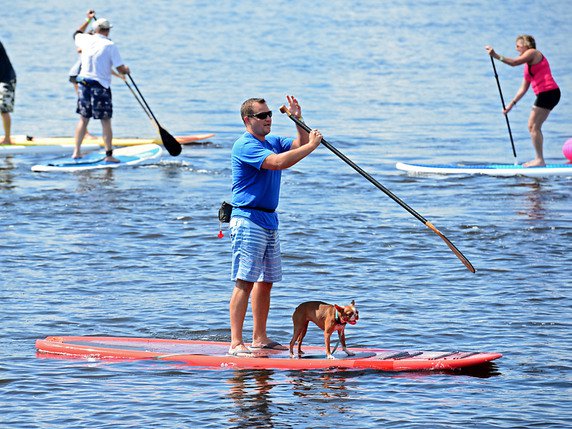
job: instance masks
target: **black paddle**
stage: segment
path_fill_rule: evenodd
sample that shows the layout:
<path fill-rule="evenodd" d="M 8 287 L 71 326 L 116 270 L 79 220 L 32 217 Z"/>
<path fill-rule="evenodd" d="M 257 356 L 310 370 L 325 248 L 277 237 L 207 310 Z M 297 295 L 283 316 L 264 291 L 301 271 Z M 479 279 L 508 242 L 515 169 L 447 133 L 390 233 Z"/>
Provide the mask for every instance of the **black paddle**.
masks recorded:
<path fill-rule="evenodd" d="M 494 72 L 494 74 L 497 84 L 500 96 L 503 109 L 504 110 L 506 109 L 504 100 L 501 88 L 499 79 L 494 61 L 493 57 L 492 56 L 490 57 Z M 517 156 L 514 143 L 512 134 L 508 117 L 508 115 L 504 114 L 507 126 L 512 147 L 512 149 L 515 160 L 514 164 L 517 165 L 518 163 Z"/>
<path fill-rule="evenodd" d="M 165 148 L 171 156 L 177 156 L 181 153 L 182 149 L 181 145 L 173 136 L 160 126 L 158 121 L 137 86 L 130 74 L 128 76 L 140 97 L 146 107 L 145 111 L 148 116 L 151 115 L 152 119 L 155 123 L 159 131 L 160 136 L 163 144 Z"/>
<path fill-rule="evenodd" d="M 474 274 L 476 270 L 471 263 L 456 247 L 451 241 L 426 219 L 414 210 L 371 176 L 323 138 L 322 139 L 321 143 L 355 170 L 374 185 L 429 228 L 439 236 L 448 246 L 464 265 Z M 312 129 L 299 119 L 292 115 L 290 111 L 283 105 L 280 109 L 281 113 L 286 113 L 298 126 L 308 132 Z"/>
<path fill-rule="evenodd" d="M 125 79 L 124 81 L 125 83 L 134 97 L 142 108 L 150 120 L 153 121 L 153 118 L 144 105 L 131 86 Z"/>

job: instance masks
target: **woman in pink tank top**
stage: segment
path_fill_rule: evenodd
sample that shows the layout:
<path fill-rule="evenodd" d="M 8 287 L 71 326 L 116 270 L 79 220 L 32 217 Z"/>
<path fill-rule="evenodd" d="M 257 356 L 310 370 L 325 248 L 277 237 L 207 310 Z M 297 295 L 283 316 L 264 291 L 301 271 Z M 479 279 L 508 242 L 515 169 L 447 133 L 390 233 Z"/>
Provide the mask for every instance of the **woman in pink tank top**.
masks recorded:
<path fill-rule="evenodd" d="M 526 167 L 546 166 L 543 154 L 543 138 L 541 127 L 548 117 L 552 109 L 558 104 L 561 95 L 560 90 L 552 75 L 548 61 L 540 51 L 536 49 L 535 39 L 529 35 L 519 35 L 516 40 L 516 49 L 519 53 L 518 58 L 510 58 L 500 55 L 490 46 L 484 46 L 490 56 L 510 66 L 525 65 L 523 81 L 513 100 L 506 107 L 504 114 L 508 113 L 526 93 L 531 85 L 536 95 L 536 99 L 529 117 L 528 126 L 536 156 L 533 160 L 522 164 Z"/>

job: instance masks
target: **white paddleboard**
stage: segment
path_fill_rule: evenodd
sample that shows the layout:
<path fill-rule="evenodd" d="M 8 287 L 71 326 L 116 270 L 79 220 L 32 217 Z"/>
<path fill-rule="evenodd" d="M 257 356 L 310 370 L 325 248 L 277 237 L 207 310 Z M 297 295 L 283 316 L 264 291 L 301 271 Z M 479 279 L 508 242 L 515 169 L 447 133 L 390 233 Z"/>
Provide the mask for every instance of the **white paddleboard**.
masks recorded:
<path fill-rule="evenodd" d="M 146 144 L 115 149 L 113 153 L 114 157 L 120 160 L 120 163 L 105 162 L 105 150 L 86 154 L 81 159 L 74 159 L 70 157 L 60 158 L 45 163 L 32 166 L 32 171 L 37 172 L 74 172 L 99 169 L 116 168 L 141 165 L 154 164 L 160 161 L 162 153 L 162 149 L 159 145 L 153 144 Z"/>
<path fill-rule="evenodd" d="M 444 175 L 453 174 L 468 174 L 473 175 L 477 174 L 495 176 L 524 176 L 533 177 L 556 176 L 565 176 L 572 175 L 572 163 L 568 164 L 548 164 L 544 167 L 525 167 L 521 165 L 507 164 L 414 164 L 398 162 L 395 167 L 400 170 L 416 174 L 440 174 Z"/>

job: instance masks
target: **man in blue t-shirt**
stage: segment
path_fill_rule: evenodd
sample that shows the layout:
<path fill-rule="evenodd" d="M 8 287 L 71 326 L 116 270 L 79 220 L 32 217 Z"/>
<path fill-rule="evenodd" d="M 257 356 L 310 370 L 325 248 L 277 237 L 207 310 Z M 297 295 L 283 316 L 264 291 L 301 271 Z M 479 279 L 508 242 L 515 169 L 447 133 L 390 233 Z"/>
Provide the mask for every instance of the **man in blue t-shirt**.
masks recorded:
<path fill-rule="evenodd" d="M 235 283 L 230 302 L 231 343 L 228 354 L 236 356 L 249 356 L 252 349 L 267 349 L 284 350 L 288 348 L 269 339 L 265 330 L 270 306 L 270 294 L 273 283 L 282 279 L 280 248 L 278 232 L 278 217 L 275 211 L 279 201 L 281 171 L 294 165 L 308 155 L 319 146 L 322 136 L 318 130 L 313 130 L 309 133 L 297 126 L 297 139 L 278 137 L 270 134 L 272 122 L 272 114 L 263 98 L 250 98 L 241 105 L 241 116 L 247 131 L 234 143 L 232 151 L 232 202 L 233 208 L 230 229 L 232 245 L 232 279 Z M 253 334 L 250 348 L 245 346 L 242 336 L 243 326 L 250 296 L 253 315 Z M 290 112 L 301 119 L 301 109 L 295 97 L 287 96 Z"/>

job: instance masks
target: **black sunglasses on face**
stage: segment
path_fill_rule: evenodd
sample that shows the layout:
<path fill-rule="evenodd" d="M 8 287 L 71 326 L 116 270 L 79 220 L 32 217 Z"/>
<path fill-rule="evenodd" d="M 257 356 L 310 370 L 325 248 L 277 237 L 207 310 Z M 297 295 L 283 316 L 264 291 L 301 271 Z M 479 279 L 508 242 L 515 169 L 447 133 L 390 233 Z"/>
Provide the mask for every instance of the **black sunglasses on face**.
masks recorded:
<path fill-rule="evenodd" d="M 267 118 L 268 117 L 272 117 L 272 111 L 267 111 L 265 112 L 261 112 L 254 114 L 249 115 L 249 117 L 252 117 L 263 120 Z"/>

